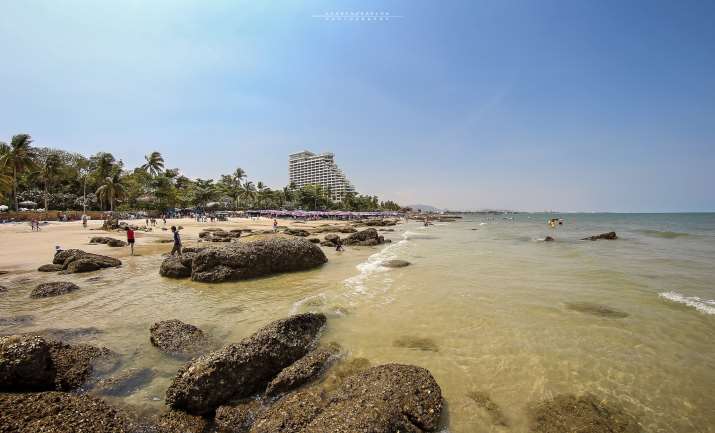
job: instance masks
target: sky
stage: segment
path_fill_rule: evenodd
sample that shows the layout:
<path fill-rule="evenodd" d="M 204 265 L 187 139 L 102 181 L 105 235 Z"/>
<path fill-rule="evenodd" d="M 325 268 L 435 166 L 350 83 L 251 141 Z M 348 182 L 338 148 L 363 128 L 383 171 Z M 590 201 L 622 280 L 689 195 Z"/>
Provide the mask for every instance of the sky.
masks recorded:
<path fill-rule="evenodd" d="M 330 151 L 360 192 L 407 204 L 428 204 L 443 208 L 586 211 L 715 211 L 715 2 L 577 0 L 409 1 L 144 1 L 0 0 L 0 140 L 7 141 L 16 133 L 31 133 L 36 144 L 89 154 L 108 150 L 130 167 L 141 164 L 144 155 L 156 149 L 164 155 L 168 167 L 178 167 L 189 177 L 216 178 L 241 166 L 251 179 L 279 189 L 288 183 L 288 154 L 303 150 Z M 389 21 L 325 20 L 323 13 L 389 13 Z"/>

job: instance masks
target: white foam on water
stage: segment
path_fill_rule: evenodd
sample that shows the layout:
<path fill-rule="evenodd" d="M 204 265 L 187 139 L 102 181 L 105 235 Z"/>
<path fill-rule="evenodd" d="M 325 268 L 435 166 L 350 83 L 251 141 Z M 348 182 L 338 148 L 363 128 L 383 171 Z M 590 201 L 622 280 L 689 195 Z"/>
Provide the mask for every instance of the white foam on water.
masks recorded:
<path fill-rule="evenodd" d="M 388 271 L 391 269 L 381 266 L 382 262 L 398 258 L 398 253 L 408 242 L 409 234 L 414 232 L 407 231 L 402 235 L 403 239 L 398 242 L 389 245 L 378 252 L 369 256 L 367 260 L 361 263 L 356 266 L 359 272 L 358 274 L 343 281 L 345 285 L 355 294 L 364 294 L 368 292 L 364 282 L 370 277 L 375 274 Z M 389 284 L 391 280 L 385 282 Z"/>
<path fill-rule="evenodd" d="M 291 315 L 297 314 L 302 307 L 307 303 L 314 299 L 319 300 L 319 305 L 324 305 L 327 301 L 327 297 L 325 293 L 320 293 L 316 295 L 312 295 L 294 302 L 290 311 Z"/>
<path fill-rule="evenodd" d="M 481 222 L 479 225 L 481 226 L 486 225 L 488 224 L 485 222 Z"/>
<path fill-rule="evenodd" d="M 660 293 L 659 296 L 668 300 L 686 305 L 694 308 L 700 312 L 711 315 L 715 315 L 715 300 L 707 300 L 694 296 L 686 296 L 673 291 Z"/>

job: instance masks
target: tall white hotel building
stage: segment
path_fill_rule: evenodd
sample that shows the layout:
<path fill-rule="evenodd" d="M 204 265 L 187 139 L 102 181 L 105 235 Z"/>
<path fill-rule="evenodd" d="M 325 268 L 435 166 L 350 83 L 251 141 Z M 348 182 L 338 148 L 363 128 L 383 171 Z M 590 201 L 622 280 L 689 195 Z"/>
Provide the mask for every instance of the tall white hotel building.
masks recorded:
<path fill-rule="evenodd" d="M 331 199 L 338 201 L 342 199 L 347 192 L 355 192 L 353 185 L 349 182 L 344 173 L 340 170 L 335 162 L 333 153 L 325 153 L 317 154 L 307 151 L 303 151 L 289 155 L 289 180 L 299 188 L 304 186 L 313 184 L 322 186 L 326 191 L 330 190 Z"/>

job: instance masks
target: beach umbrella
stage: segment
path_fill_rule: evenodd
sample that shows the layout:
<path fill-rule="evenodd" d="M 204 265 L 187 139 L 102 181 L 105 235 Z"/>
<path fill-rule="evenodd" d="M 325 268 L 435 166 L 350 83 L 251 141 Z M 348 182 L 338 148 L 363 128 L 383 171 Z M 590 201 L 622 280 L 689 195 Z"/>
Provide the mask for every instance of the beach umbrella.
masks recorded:
<path fill-rule="evenodd" d="M 24 207 L 36 207 L 38 203 L 31 201 L 27 200 L 29 201 L 23 201 L 18 204 Z"/>

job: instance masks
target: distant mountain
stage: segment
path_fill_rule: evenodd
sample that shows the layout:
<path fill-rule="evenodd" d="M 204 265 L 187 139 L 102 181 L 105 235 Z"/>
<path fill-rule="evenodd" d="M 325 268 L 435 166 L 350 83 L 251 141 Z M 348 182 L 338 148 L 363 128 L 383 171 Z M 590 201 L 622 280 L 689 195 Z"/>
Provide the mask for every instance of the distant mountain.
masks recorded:
<path fill-rule="evenodd" d="M 410 208 L 414 210 L 414 211 L 429 212 L 437 212 L 441 210 L 433 206 L 424 204 L 413 204 L 411 205 L 404 206 Z"/>

